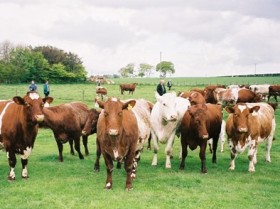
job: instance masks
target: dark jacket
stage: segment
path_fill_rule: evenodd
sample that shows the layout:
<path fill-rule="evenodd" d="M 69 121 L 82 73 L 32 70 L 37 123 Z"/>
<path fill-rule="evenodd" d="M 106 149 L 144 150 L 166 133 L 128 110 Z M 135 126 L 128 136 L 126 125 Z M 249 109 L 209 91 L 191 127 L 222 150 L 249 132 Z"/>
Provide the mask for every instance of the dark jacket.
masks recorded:
<path fill-rule="evenodd" d="M 160 82 L 157 86 L 157 91 L 160 96 L 161 96 L 166 93 L 165 85 L 161 85 Z"/>

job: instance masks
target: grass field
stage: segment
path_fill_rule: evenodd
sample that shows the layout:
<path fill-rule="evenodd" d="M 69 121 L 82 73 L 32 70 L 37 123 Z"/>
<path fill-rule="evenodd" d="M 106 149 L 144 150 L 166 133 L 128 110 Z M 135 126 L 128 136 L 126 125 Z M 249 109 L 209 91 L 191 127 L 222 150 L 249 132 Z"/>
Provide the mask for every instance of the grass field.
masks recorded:
<path fill-rule="evenodd" d="M 236 171 L 228 171 L 230 157 L 229 150 L 226 143 L 224 153 L 217 152 L 217 164 L 211 164 L 211 155 L 207 149 L 207 163 L 208 173 L 204 175 L 200 173 L 200 160 L 198 154 L 198 150 L 190 151 L 186 161 L 186 167 L 184 171 L 179 170 L 179 161 L 178 156 L 180 148 L 180 141 L 176 138 L 174 145 L 174 156 L 171 169 L 165 169 L 165 158 L 164 151 L 165 145 L 160 144 L 157 168 L 151 166 L 153 151 L 144 150 L 137 171 L 137 178 L 133 183 L 134 190 L 127 192 L 125 188 L 125 173 L 124 169 L 119 170 L 115 169 L 113 173 L 113 188 L 110 192 L 104 190 L 106 175 L 105 165 L 102 157 L 100 173 L 93 172 L 93 165 L 95 158 L 95 135 L 89 136 L 90 155 L 81 160 L 76 156 L 70 155 L 69 144 L 64 144 L 64 162 L 60 163 L 57 159 L 58 153 L 55 141 L 52 132 L 47 129 L 40 129 L 35 143 L 35 147 L 29 159 L 28 169 L 30 178 L 26 180 L 21 179 L 21 165 L 19 156 L 17 156 L 18 162 L 16 168 L 16 182 L 7 182 L 7 176 L 9 168 L 5 152 L 0 152 L 0 186 L 1 208 L 29 208 L 39 208 L 43 209 L 58 208 L 76 209 L 93 208 L 136 208 L 193 208 L 197 209 L 204 208 L 216 209 L 221 208 L 265 208 L 269 209 L 279 208 L 280 170 L 280 109 L 276 110 L 276 139 L 273 143 L 271 151 L 271 163 L 265 163 L 265 144 L 260 144 L 258 151 L 258 162 L 255 173 L 248 173 L 247 151 L 236 158 Z M 51 94 L 55 99 L 53 105 L 74 101 L 82 101 L 92 107 L 95 94 L 95 85 L 91 84 L 51 84 Z M 154 102 L 154 92 L 156 83 L 145 83 L 141 79 L 133 96 L 119 94 L 119 85 L 106 85 L 110 96 L 116 96 L 122 99 L 132 98 L 144 98 Z M 22 96 L 26 93 L 27 85 L 0 85 L 0 99 L 9 99 L 17 94 Z M 194 86 L 175 85 L 172 89 L 176 91 L 186 90 Z M 39 84 L 39 92 L 42 92 L 42 86 Z M 123 82 L 117 79 L 116 83 Z"/>

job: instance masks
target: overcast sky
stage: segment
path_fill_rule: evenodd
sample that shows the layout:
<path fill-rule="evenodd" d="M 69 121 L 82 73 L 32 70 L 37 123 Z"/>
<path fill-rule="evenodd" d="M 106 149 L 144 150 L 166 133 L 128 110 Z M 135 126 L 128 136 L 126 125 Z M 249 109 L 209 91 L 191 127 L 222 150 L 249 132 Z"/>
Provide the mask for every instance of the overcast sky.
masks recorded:
<path fill-rule="evenodd" d="M 78 55 L 82 60 L 89 75 L 117 74 L 119 69 L 130 63 L 146 63 L 156 66 L 160 60 L 160 51 L 162 61 L 170 61 L 174 63 L 176 72 L 173 77 L 186 76 L 190 77 L 201 76 L 209 76 L 243 74 L 266 73 L 280 73 L 280 0 L 132 0 L 0 0 L 0 43 L 7 40 L 14 44 L 22 44 L 34 46 L 50 45 Z"/>

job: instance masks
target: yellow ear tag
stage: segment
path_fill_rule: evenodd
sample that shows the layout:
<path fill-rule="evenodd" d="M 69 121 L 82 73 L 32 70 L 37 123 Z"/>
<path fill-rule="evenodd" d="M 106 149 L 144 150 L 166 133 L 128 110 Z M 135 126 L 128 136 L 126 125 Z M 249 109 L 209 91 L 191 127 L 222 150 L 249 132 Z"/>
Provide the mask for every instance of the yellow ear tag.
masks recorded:
<path fill-rule="evenodd" d="M 133 107 L 129 104 L 127 108 L 129 110 L 131 110 Z"/>

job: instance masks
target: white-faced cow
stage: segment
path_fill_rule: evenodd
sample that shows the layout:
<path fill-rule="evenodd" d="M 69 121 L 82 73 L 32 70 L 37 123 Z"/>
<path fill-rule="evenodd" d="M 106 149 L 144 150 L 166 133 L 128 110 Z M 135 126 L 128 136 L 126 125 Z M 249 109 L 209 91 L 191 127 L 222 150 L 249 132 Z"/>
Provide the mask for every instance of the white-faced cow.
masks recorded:
<path fill-rule="evenodd" d="M 270 155 L 270 151 L 272 144 L 273 139 L 276 125 L 275 122 L 274 110 L 269 104 L 265 103 L 239 103 L 232 107 L 226 107 L 227 112 L 230 113 L 227 120 L 226 125 L 226 132 L 228 136 L 228 140 L 231 153 L 230 170 L 235 170 L 235 160 L 238 153 L 242 153 L 248 147 L 249 172 L 255 172 L 255 165 L 257 162 L 257 146 L 260 142 L 266 141 L 266 161 L 271 163 Z"/>
<path fill-rule="evenodd" d="M 130 84 L 120 84 L 121 95 L 122 94 L 123 96 L 124 91 L 128 91 L 130 95 L 131 93 L 133 96 L 133 93 L 135 90 L 137 83 L 132 83 Z"/>
<path fill-rule="evenodd" d="M 8 160 L 10 168 L 10 171 L 8 175 L 8 180 L 15 180 L 15 176 L 16 156 L 15 154 L 19 154 L 21 158 L 22 168 L 22 172 L 21 174 L 22 178 L 28 178 L 27 163 L 28 165 L 28 158 L 32 151 L 37 134 L 38 130 L 38 122 L 42 122 L 44 120 L 44 116 L 42 112 L 44 105 L 44 99 L 41 98 L 37 92 L 29 92 L 23 97 L 15 96 L 12 101 L 0 101 L 0 148 L 4 148 L 7 153 Z"/>
<path fill-rule="evenodd" d="M 209 138 L 213 138 L 213 151 L 212 162 L 216 164 L 216 153 L 218 141 L 221 129 L 222 119 L 222 109 L 220 105 L 211 104 L 200 104 L 191 106 L 186 112 L 182 120 L 180 128 L 181 134 L 182 156 L 180 167 L 180 169 L 185 169 L 185 159 L 187 155 L 188 151 L 188 146 L 192 150 L 196 149 L 198 145 L 200 148 L 199 156 L 201 160 L 201 173 L 207 173 L 206 162 L 206 157 L 205 153 L 207 145 L 207 141 Z"/>
<path fill-rule="evenodd" d="M 152 139 L 154 143 L 154 155 L 152 163 L 153 166 L 157 165 L 157 153 L 159 148 L 158 141 L 162 143 L 166 144 L 165 152 L 166 156 L 166 161 L 165 168 L 171 168 L 171 163 L 170 159 L 172 156 L 172 151 L 175 135 L 177 130 L 181 123 L 183 117 L 190 104 L 189 100 L 181 97 L 176 97 L 175 92 L 163 94 L 165 95 L 160 96 L 156 91 L 155 96 L 157 101 L 154 105 L 151 114 L 151 123 L 152 129 L 151 133 Z"/>
<path fill-rule="evenodd" d="M 137 142 L 139 138 L 139 134 L 137 120 L 132 110 L 128 110 L 129 104 L 132 108 L 136 102 L 135 100 L 130 100 L 126 102 L 122 102 L 116 98 L 110 98 L 105 102 L 97 100 L 99 107 L 103 109 L 99 117 L 97 125 L 97 135 L 98 145 L 102 154 L 104 158 L 107 170 L 107 178 L 105 188 L 111 190 L 112 184 L 113 161 L 124 162 L 124 166 L 126 171 L 126 189 L 130 190 L 132 187 L 132 174 L 134 167 L 134 159 L 137 146 Z"/>
<path fill-rule="evenodd" d="M 258 94 L 261 94 L 263 98 L 267 101 L 269 99 L 267 98 L 269 94 L 269 88 L 270 84 L 260 84 L 258 85 L 251 85 L 250 84 L 249 89 L 252 91 Z"/>
<path fill-rule="evenodd" d="M 80 138 L 82 134 L 82 130 L 86 122 L 88 115 L 88 108 L 85 104 L 77 102 L 63 104 L 42 109 L 45 117 L 44 124 L 52 130 L 57 143 L 59 154 L 58 159 L 61 163 L 63 160 L 63 154 L 62 156 L 63 148 L 63 143 L 69 142 L 71 147 L 73 147 L 73 140 L 76 152 L 77 151 L 80 159 L 84 159 L 84 158 L 80 150 Z M 88 136 L 82 135 L 86 156 L 89 152 L 87 146 Z M 74 154 L 74 150 L 71 149 L 71 154 Z"/>

